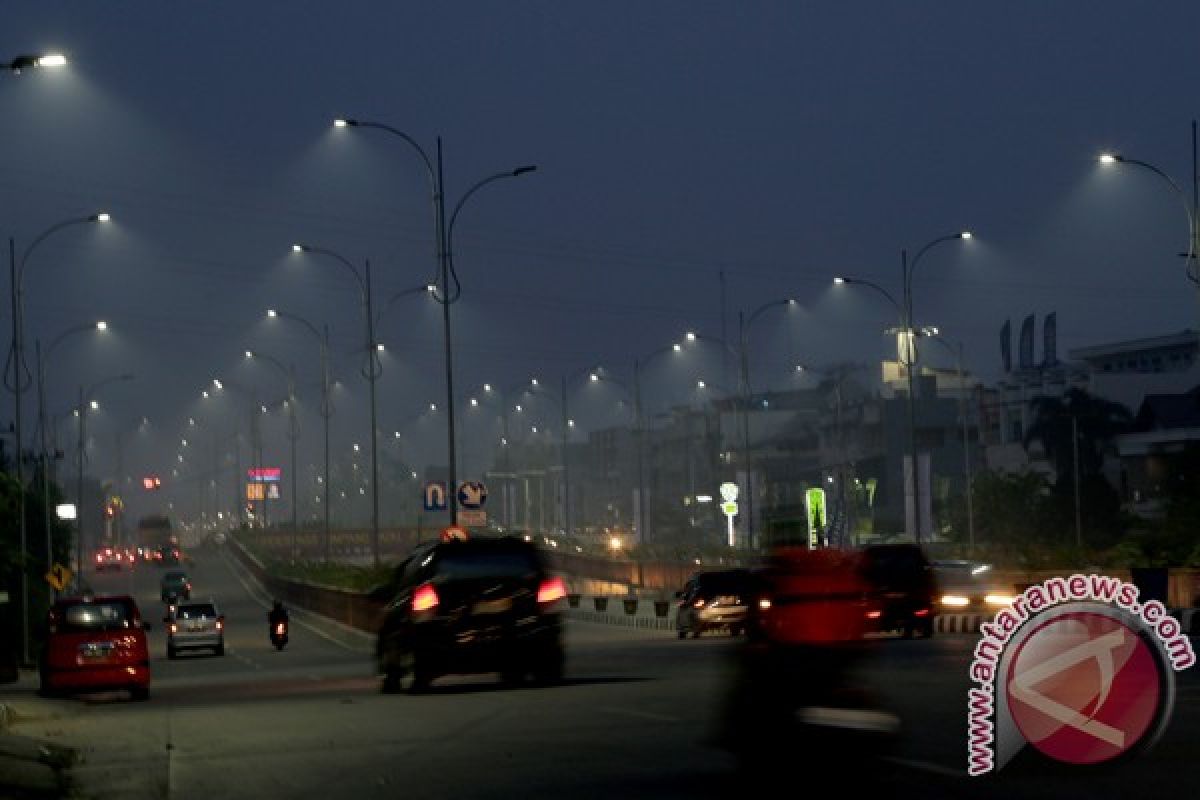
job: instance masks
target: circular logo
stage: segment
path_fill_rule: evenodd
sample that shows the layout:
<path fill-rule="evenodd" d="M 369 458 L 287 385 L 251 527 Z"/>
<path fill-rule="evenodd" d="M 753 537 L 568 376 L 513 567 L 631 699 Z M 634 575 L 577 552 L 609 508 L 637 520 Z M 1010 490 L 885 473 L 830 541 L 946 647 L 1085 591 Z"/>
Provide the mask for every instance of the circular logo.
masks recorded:
<path fill-rule="evenodd" d="M 1034 629 L 1020 645 L 1010 663 L 1005 686 L 1012 720 L 1028 742 L 1051 759 L 1074 764 L 1093 764 L 1114 759 L 1141 744 L 1161 716 L 1164 699 L 1162 666 L 1159 659 L 1142 636 L 1119 619 L 1093 612 L 1077 611 L 1054 616 Z"/>

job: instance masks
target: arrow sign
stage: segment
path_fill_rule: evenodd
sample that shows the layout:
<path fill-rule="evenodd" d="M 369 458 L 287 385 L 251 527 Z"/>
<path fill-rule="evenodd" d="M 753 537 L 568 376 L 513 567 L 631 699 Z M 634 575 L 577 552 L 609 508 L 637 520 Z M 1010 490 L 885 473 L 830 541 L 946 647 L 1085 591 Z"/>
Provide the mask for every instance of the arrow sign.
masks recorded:
<path fill-rule="evenodd" d="M 446 485 L 444 481 L 429 481 L 424 484 L 422 492 L 424 510 L 428 512 L 437 511 L 445 511 L 448 507 L 446 489 Z"/>
<path fill-rule="evenodd" d="M 486 486 L 482 482 L 476 481 L 465 481 L 459 485 L 457 496 L 459 504 L 463 509 L 477 510 L 482 508 L 486 501 L 488 494 Z"/>

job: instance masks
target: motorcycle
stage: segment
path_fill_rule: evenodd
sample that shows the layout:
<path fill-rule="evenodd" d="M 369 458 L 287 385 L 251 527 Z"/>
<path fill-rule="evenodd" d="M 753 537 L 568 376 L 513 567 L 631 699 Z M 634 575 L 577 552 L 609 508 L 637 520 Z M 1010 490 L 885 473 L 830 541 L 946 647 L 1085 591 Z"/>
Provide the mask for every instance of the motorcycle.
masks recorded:
<path fill-rule="evenodd" d="M 272 623 L 270 630 L 270 641 L 276 649 L 281 651 L 288 642 L 288 633 L 289 623 L 285 620 L 280 620 Z"/>

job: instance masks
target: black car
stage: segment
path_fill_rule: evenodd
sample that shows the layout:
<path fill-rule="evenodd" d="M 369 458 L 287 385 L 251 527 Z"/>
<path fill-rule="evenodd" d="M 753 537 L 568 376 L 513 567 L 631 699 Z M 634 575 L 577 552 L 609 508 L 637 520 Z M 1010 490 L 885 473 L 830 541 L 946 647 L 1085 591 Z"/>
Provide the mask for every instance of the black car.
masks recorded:
<path fill-rule="evenodd" d="M 396 570 L 392 584 L 372 592 L 372 598 L 388 603 L 375 648 L 385 692 L 419 692 L 441 675 L 499 672 L 507 683 L 519 683 L 529 674 L 539 683 L 553 683 L 563 678 L 564 662 L 560 605 L 566 593 L 562 579 L 548 573 L 535 546 L 520 539 L 507 537 L 432 542 L 418 546 Z"/>
<path fill-rule="evenodd" d="M 876 631 L 900 631 L 906 639 L 918 634 L 927 637 L 933 636 L 937 596 L 937 581 L 931 564 L 920 547 L 913 544 L 884 544 L 865 547 L 862 553 L 863 572 L 871 587 L 868 616 Z"/>

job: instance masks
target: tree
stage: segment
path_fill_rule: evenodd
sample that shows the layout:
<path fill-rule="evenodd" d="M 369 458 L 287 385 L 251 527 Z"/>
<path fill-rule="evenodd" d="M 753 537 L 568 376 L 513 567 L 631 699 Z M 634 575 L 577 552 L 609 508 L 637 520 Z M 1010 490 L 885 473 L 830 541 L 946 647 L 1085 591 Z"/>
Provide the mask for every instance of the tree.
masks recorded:
<path fill-rule="evenodd" d="M 1080 480 L 1101 474 L 1104 457 L 1115 436 L 1128 430 L 1132 423 L 1132 414 L 1124 405 L 1097 397 L 1081 389 L 1073 388 L 1060 397 L 1037 397 L 1032 402 L 1034 418 L 1025 435 L 1024 443 L 1027 448 L 1034 441 L 1039 442 L 1054 467 L 1059 487 L 1069 487 L 1073 485 L 1075 456 L 1072 439 L 1073 428 L 1078 434 Z"/>

